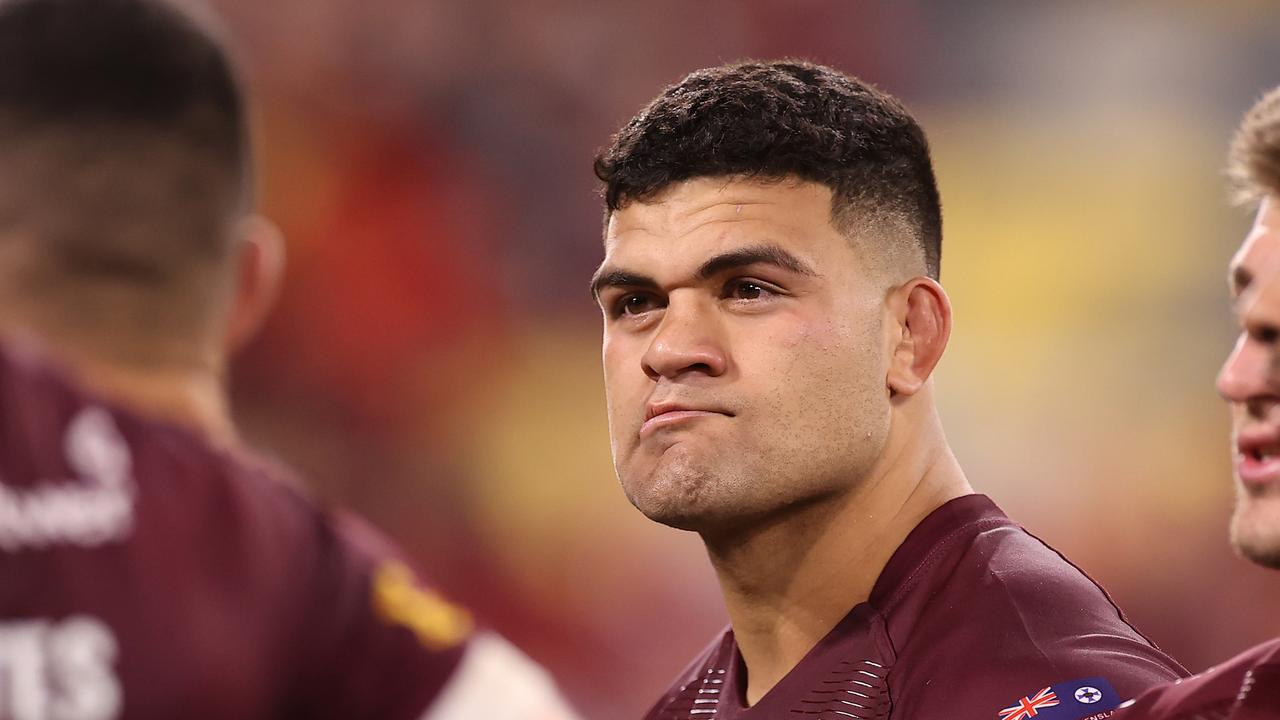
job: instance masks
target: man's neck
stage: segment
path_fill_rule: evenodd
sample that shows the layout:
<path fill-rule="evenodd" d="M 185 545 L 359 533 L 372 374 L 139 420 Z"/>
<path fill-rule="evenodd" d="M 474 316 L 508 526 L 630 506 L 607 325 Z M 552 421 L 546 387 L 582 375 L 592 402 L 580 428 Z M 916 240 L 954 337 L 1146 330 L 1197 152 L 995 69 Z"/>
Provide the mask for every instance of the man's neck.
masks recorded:
<path fill-rule="evenodd" d="M 183 426 L 203 436 L 215 446 L 230 448 L 238 444 L 238 437 L 230 417 L 229 406 L 220 374 L 198 366 L 180 366 L 150 369 L 145 372 L 139 372 L 110 367 L 91 366 L 74 370 L 76 376 L 86 387 L 107 399 L 148 417 Z"/>
<path fill-rule="evenodd" d="M 721 585 L 736 641 L 748 669 L 746 702 L 753 705 L 778 682 L 856 605 L 868 599 L 879 576 L 898 546 L 926 515 L 950 500 L 973 492 L 941 434 L 940 425 L 888 448 L 878 467 L 844 496 L 814 504 L 729 538 L 704 539 Z"/>
<path fill-rule="evenodd" d="M 67 372 L 76 384 L 108 401 L 147 417 L 185 427 L 221 447 L 232 447 L 238 443 L 238 437 L 231 419 L 225 388 L 224 373 L 216 357 L 205 358 L 175 356 L 167 360 L 141 364 L 120 361 L 108 357 L 101 351 L 45 334 L 38 335 L 7 327 L 3 333 L 6 338 L 32 350 Z"/>

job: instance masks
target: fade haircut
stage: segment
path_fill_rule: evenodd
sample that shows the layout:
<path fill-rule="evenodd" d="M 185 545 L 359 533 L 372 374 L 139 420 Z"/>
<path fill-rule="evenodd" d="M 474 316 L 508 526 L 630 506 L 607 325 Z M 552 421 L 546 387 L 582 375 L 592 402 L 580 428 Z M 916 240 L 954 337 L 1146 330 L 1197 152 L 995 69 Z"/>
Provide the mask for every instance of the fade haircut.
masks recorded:
<path fill-rule="evenodd" d="M 1256 201 L 1267 195 L 1280 197 L 1280 87 L 1276 87 L 1264 95 L 1245 115 L 1230 147 L 1228 173 L 1233 182 L 1236 200 L 1243 203 Z"/>
<path fill-rule="evenodd" d="M 27 242 L 35 246 L 41 278 L 23 276 L 37 291 L 52 282 L 101 284 L 170 294 L 189 282 L 192 268 L 221 261 L 230 245 L 230 224 L 246 211 L 251 191 L 247 131 L 239 81 L 211 19 L 200 7 L 157 0 L 0 0 L 0 243 Z"/>
<path fill-rule="evenodd" d="M 647 201 L 675 183 L 699 177 L 738 176 L 763 180 L 798 179 L 822 184 L 832 191 L 832 222 L 848 235 L 878 244 L 870 248 L 900 264 L 903 258 L 916 258 L 930 277 L 938 278 L 941 252 L 941 213 L 939 196 L 924 132 L 899 101 L 872 86 L 828 67 L 795 60 L 743 62 L 696 71 L 669 87 L 620 130 L 595 160 L 595 174 L 603 182 L 606 217 L 633 201 Z"/>

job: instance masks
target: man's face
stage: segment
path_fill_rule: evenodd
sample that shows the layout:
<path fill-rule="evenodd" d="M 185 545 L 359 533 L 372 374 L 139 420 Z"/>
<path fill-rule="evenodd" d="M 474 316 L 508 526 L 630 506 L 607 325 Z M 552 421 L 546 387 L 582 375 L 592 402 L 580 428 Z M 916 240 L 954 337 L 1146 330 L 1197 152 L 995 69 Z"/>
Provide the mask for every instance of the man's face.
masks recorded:
<path fill-rule="evenodd" d="M 889 360 L 884 282 L 877 281 L 848 239 L 831 224 L 831 191 L 819 184 L 699 178 L 674 185 L 648 202 L 633 202 L 613 214 L 606 231 L 606 257 L 593 283 L 604 317 L 603 360 L 613 454 L 617 474 L 631 502 L 653 520 L 684 529 L 713 532 L 764 519 L 780 511 L 840 495 L 871 469 L 887 440 L 890 412 L 886 375 Z"/>
<path fill-rule="evenodd" d="M 1280 569 L 1280 202 L 1273 196 L 1262 203 L 1255 224 L 1231 263 L 1230 281 L 1240 333 L 1234 349 L 1222 367 L 1217 383 L 1220 394 L 1231 403 L 1237 486 L 1237 503 L 1231 527 L 1232 542 L 1241 554 L 1261 564 Z"/>

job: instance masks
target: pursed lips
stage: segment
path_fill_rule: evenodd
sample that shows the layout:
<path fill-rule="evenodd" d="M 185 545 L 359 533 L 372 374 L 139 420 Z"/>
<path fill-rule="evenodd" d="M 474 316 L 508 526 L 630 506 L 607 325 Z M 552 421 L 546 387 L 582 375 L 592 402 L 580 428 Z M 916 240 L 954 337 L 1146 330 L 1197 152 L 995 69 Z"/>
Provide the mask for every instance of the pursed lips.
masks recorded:
<path fill-rule="evenodd" d="M 639 435 L 642 439 L 651 435 L 661 429 L 699 418 L 719 415 L 733 418 L 734 414 L 723 409 L 686 403 L 668 402 L 660 403 L 651 403 L 646 406 L 645 420 L 639 431 Z"/>

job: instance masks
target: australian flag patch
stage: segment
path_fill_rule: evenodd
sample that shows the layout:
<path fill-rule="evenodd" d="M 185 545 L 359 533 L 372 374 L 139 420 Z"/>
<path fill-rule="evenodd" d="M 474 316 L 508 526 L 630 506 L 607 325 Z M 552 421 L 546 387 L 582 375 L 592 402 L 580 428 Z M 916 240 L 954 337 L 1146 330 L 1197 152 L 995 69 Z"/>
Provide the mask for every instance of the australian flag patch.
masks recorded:
<path fill-rule="evenodd" d="M 1021 699 L 1014 704 L 999 711 L 998 720 L 1099 720 L 1110 716 L 1110 711 L 1117 707 L 1122 701 L 1108 681 L 1099 677 L 1061 683 L 1046 687 Z"/>

